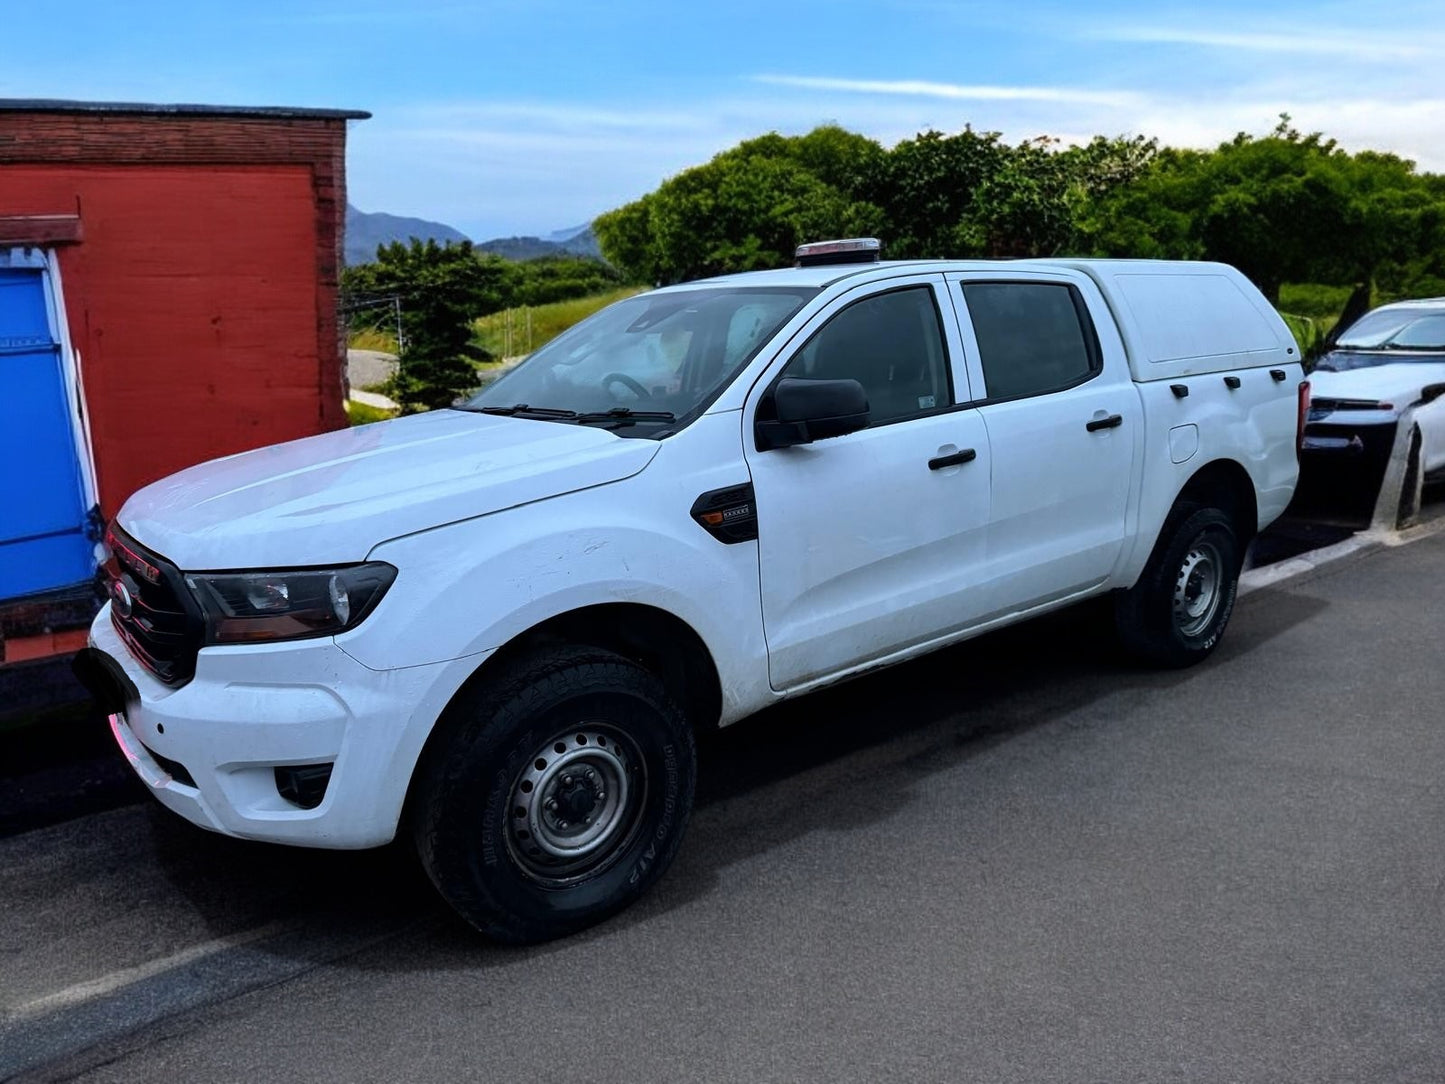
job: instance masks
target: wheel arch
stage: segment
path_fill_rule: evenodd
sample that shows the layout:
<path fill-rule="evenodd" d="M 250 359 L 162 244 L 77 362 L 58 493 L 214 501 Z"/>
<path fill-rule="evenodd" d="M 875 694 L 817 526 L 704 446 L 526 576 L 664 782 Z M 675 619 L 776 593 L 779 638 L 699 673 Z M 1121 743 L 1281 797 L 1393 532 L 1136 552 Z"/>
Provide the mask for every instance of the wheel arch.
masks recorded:
<path fill-rule="evenodd" d="M 478 666 L 453 694 L 424 743 L 413 771 L 404 810 L 409 810 L 420 769 L 447 732 L 450 709 L 472 689 L 507 669 L 524 656 L 560 646 L 592 647 L 610 651 L 638 663 L 658 677 L 681 708 L 697 733 L 717 728 L 722 714 L 722 688 L 717 666 L 702 637 L 687 622 L 666 610 L 647 604 L 618 602 L 593 604 L 554 615 L 517 634 Z"/>
<path fill-rule="evenodd" d="M 1258 532 L 1258 507 L 1255 483 L 1246 468 L 1235 459 L 1217 459 L 1199 468 L 1188 480 L 1177 495 L 1170 509 L 1170 517 L 1176 510 L 1189 505 L 1218 508 L 1229 516 L 1235 527 L 1241 555 Z"/>
<path fill-rule="evenodd" d="M 522 654 L 559 644 L 593 647 L 612 651 L 641 665 L 659 677 L 697 730 L 714 729 L 722 714 L 722 691 L 717 667 L 703 639 L 690 624 L 666 610 L 644 603 L 617 602 L 592 604 L 550 617 L 516 636 L 495 653 L 468 679 L 468 683 L 483 680 L 492 669 Z"/>

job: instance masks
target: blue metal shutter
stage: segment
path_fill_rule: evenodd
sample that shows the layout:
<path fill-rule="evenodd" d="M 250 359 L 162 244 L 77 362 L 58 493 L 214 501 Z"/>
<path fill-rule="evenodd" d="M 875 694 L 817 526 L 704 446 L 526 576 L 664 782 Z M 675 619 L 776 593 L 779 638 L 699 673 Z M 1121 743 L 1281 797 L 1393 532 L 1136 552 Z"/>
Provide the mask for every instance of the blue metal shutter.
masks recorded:
<path fill-rule="evenodd" d="M 0 386 L 5 396 L 0 424 L 0 600 L 82 583 L 93 574 L 93 548 L 87 534 L 79 461 L 61 367 L 60 348 L 49 322 L 42 270 L 0 268 Z"/>

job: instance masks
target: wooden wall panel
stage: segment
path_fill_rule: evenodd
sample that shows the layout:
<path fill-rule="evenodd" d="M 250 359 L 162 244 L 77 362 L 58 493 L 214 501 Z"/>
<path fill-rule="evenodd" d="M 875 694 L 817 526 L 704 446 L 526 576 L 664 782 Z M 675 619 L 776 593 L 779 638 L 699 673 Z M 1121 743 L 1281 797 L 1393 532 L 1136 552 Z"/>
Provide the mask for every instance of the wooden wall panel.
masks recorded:
<path fill-rule="evenodd" d="M 111 514 L 140 485 L 202 460 L 343 426 L 344 348 L 336 310 L 344 209 L 345 119 L 70 112 L 5 111 L 0 107 L 0 216 L 79 215 L 83 239 L 59 249 L 72 338 L 82 357 L 104 514 Z"/>
<path fill-rule="evenodd" d="M 59 251 L 72 338 L 81 356 L 104 512 L 110 516 L 134 489 L 191 463 L 336 427 L 341 396 L 339 347 L 326 326 L 334 327 L 334 289 L 326 300 L 317 282 L 315 213 L 311 171 L 307 166 L 105 167 L 100 166 L 0 166 L 0 207 L 42 213 L 79 208 L 86 239 Z"/>

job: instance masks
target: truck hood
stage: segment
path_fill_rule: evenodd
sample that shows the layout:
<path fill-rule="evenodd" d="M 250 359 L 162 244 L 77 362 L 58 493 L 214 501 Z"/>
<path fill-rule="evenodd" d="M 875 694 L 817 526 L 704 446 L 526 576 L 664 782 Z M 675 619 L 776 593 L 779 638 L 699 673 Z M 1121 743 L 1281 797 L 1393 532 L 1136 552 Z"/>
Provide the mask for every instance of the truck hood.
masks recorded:
<path fill-rule="evenodd" d="M 1317 370 L 1309 375 L 1312 398 L 1349 399 L 1368 399 L 1391 402 L 1396 408 L 1404 408 L 1418 399 L 1423 386 L 1445 382 L 1445 360 L 1438 362 L 1413 361 L 1371 366 L 1336 372 Z"/>
<path fill-rule="evenodd" d="M 376 544 L 402 535 L 627 478 L 644 468 L 659 449 L 656 441 L 626 438 L 588 426 L 443 410 L 329 433 L 247 452 L 192 467 L 137 491 L 124 505 L 116 519 L 125 532 L 186 570 L 293 567 L 362 561 Z"/>

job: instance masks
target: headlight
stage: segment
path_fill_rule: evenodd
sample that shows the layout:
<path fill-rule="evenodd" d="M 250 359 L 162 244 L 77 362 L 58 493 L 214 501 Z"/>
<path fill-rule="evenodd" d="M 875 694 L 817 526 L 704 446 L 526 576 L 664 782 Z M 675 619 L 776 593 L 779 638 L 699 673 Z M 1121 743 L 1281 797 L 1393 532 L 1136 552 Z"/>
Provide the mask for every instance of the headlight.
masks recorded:
<path fill-rule="evenodd" d="M 356 627 L 376 605 L 396 578 L 397 570 L 389 564 L 377 562 L 340 568 L 292 571 L 186 574 L 185 580 L 206 616 L 206 644 L 276 641 L 337 634 Z"/>

